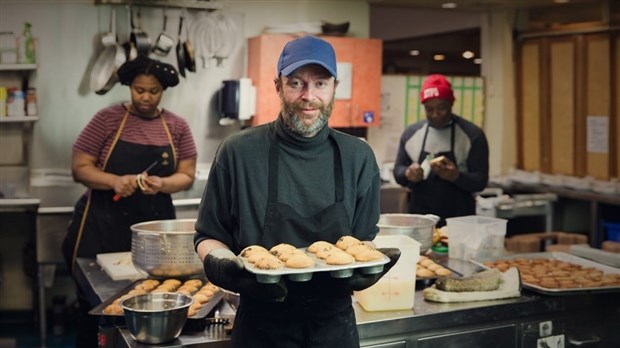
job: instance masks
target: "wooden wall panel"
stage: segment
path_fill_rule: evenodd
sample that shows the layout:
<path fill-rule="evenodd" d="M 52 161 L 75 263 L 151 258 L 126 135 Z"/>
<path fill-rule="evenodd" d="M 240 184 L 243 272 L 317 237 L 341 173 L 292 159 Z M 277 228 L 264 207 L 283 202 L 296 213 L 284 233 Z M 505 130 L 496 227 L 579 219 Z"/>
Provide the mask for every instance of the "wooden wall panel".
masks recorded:
<path fill-rule="evenodd" d="M 523 169 L 530 171 L 535 171 L 540 170 L 541 156 L 540 125 L 540 45 L 537 41 L 532 43 L 526 43 L 522 46 L 521 57 L 521 74 L 520 79 L 522 83 L 521 89 L 522 99 L 521 110 L 522 116 L 521 149 L 523 160 Z"/>
<path fill-rule="evenodd" d="M 575 44 L 574 40 L 563 40 L 550 43 L 550 97 L 551 165 L 550 172 L 556 174 L 574 175 L 575 155 L 575 61 Z"/>
<path fill-rule="evenodd" d="M 620 179 L 620 34 L 616 34 L 614 42 L 614 51 L 612 55 L 613 61 L 612 68 L 615 72 L 613 84 L 613 88 L 615 91 L 615 97 L 612 101 L 612 109 L 614 110 L 615 120 L 614 118 L 615 126 L 615 134 L 611 136 L 611 141 L 610 145 L 612 150 L 612 156 L 615 151 L 615 172 L 612 171 L 612 176 Z"/>
<path fill-rule="evenodd" d="M 610 107 L 610 88 L 611 84 L 610 75 L 610 45 L 609 36 L 605 35 L 597 36 L 592 35 L 586 41 L 586 70 L 587 74 L 586 79 L 586 116 L 605 116 L 610 117 L 611 108 Z M 610 177 L 610 153 L 595 153 L 587 152 L 586 156 L 587 160 L 586 170 L 587 174 L 601 180 L 608 180 Z M 587 131 L 586 126 L 583 131 Z M 611 137 L 610 131 L 608 136 Z M 588 123 L 581 123 L 585 125 Z"/>

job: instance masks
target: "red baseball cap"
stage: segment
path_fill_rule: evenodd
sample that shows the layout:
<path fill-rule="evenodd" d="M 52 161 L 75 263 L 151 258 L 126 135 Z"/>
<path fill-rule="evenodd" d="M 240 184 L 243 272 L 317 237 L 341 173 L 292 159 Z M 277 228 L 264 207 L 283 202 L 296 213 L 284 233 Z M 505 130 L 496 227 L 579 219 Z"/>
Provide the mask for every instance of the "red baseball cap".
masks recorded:
<path fill-rule="evenodd" d="M 421 103 L 425 103 L 428 99 L 438 98 L 445 99 L 451 101 L 455 100 L 454 94 L 449 81 L 443 75 L 439 74 L 432 74 L 427 77 L 423 83 L 420 93 L 420 99 Z"/>

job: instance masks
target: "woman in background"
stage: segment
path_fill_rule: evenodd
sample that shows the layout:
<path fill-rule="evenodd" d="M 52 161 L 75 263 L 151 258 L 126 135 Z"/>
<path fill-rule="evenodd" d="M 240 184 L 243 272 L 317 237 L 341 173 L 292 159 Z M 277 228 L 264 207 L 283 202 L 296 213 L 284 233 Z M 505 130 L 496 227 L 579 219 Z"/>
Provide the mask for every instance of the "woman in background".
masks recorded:
<path fill-rule="evenodd" d="M 122 65 L 118 71 L 120 83 L 130 87 L 131 101 L 100 110 L 82 131 L 73 146 L 72 169 L 74 180 L 85 185 L 88 189 L 75 206 L 74 212 L 63 246 L 63 253 L 67 264 L 73 273 L 77 257 L 94 258 L 100 253 L 121 252 L 131 251 L 131 225 L 144 221 L 174 219 L 176 215 L 170 194 L 190 188 L 194 181 L 197 153 L 195 143 L 188 124 L 185 119 L 159 106 L 164 90 L 179 83 L 178 73 L 172 65 L 141 56 Z M 96 304 L 90 303 L 78 285 L 77 296 L 80 308 L 76 347 L 97 347 L 98 320 L 87 312 Z"/>

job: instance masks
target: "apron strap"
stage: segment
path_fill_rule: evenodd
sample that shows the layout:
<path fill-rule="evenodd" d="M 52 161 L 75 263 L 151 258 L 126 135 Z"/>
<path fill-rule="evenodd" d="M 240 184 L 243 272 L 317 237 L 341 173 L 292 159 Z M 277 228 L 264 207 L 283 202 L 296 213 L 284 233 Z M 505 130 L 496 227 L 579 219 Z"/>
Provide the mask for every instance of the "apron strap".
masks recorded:
<path fill-rule="evenodd" d="M 81 220 L 72 256 L 71 263 L 71 270 L 73 273 L 78 251 L 82 237 L 86 220 L 89 210 L 91 201 L 92 193 L 92 189 L 88 188 L 87 193 L 88 197 Z M 125 124 L 128 118 L 129 110 L 127 110 L 123 118 L 115 135 L 114 139 L 103 163 L 102 170 L 105 171 L 110 157 L 119 139 Z"/>
<path fill-rule="evenodd" d="M 174 164 L 174 168 L 176 168 L 178 164 L 177 161 L 177 155 L 176 150 L 171 133 L 167 124 L 165 121 L 163 115 L 162 117 L 163 111 L 159 116 L 162 122 L 165 131 L 168 137 L 171 146 L 172 154 L 172 159 Z"/>
<path fill-rule="evenodd" d="M 102 170 L 105 171 L 108 161 L 119 139 L 125 124 L 128 118 L 129 112 L 129 110 L 127 110 L 119 126 L 119 128 L 116 133 L 113 141 L 104 161 L 103 165 Z"/>

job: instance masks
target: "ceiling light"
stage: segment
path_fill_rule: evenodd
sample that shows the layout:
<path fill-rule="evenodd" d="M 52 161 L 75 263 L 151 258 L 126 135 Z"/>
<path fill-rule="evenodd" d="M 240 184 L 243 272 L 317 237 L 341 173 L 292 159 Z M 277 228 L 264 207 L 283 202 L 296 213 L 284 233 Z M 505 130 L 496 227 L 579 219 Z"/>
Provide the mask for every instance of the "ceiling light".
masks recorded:
<path fill-rule="evenodd" d="M 477 58 L 472 61 L 476 64 L 482 64 L 482 60 L 481 58 Z"/>
<path fill-rule="evenodd" d="M 418 50 L 412 50 L 408 53 L 412 56 L 418 56 L 420 53 L 420 51 Z"/>
<path fill-rule="evenodd" d="M 433 57 L 433 59 L 437 61 L 441 61 L 445 60 L 445 55 L 441 54 L 435 54 Z"/>
<path fill-rule="evenodd" d="M 447 3 L 442 3 L 442 8 L 447 9 L 453 9 L 457 7 L 457 4 L 453 2 L 445 2 Z"/>
<path fill-rule="evenodd" d="M 467 50 L 462 53 L 462 57 L 466 59 L 470 59 L 474 57 L 474 53 L 471 51 Z"/>
<path fill-rule="evenodd" d="M 570 2 L 570 0 L 554 0 L 555 3 L 566 3 Z"/>

